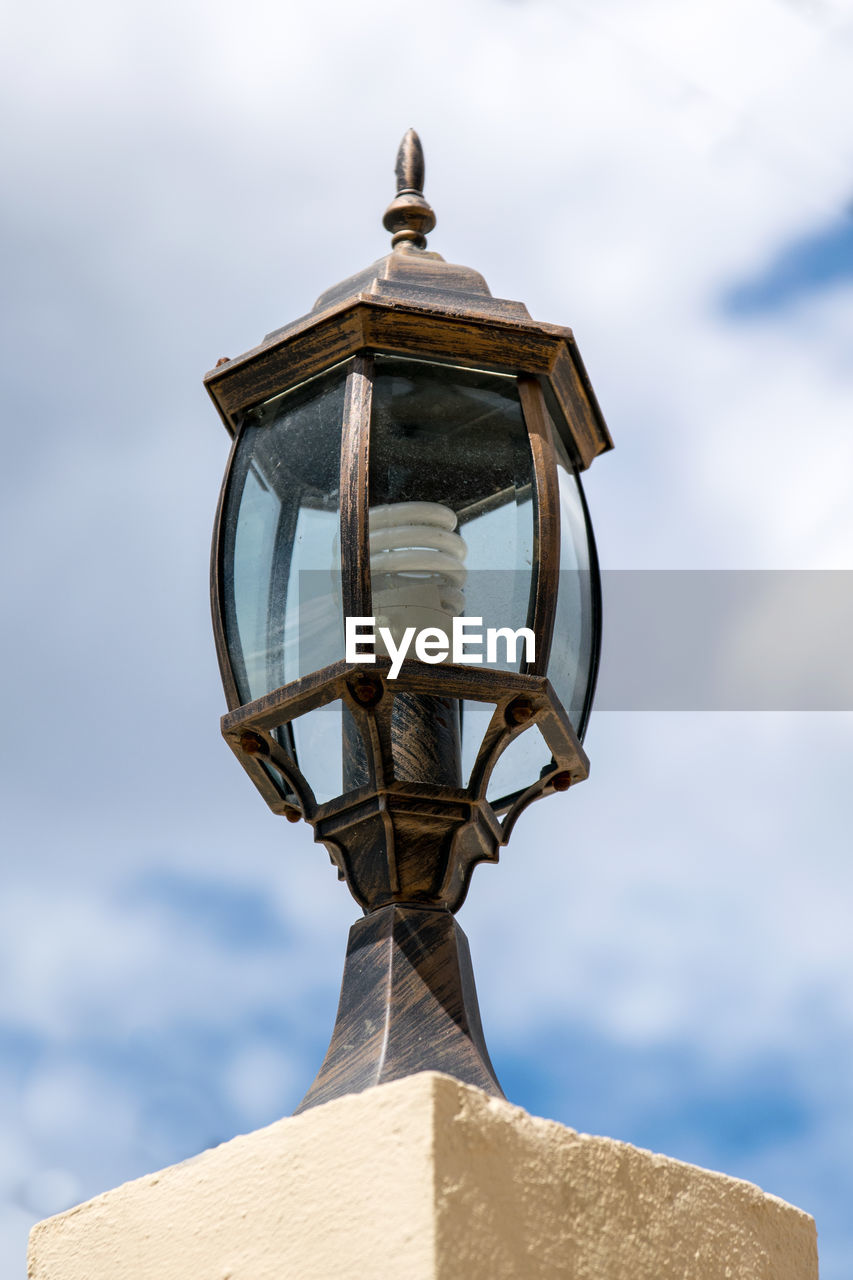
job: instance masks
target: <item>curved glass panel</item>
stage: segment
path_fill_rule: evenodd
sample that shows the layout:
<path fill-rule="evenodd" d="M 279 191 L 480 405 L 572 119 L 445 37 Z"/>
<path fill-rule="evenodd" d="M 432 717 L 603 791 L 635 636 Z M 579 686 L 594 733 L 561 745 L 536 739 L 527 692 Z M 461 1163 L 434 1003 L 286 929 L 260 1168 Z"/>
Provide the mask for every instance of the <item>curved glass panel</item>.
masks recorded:
<path fill-rule="evenodd" d="M 406 627 L 434 629 L 435 654 L 441 650 L 441 636 L 451 640 L 454 617 L 483 620 L 468 629 L 476 636 L 490 628 L 520 629 L 528 625 L 534 535 L 532 456 L 514 377 L 382 356 L 376 358 L 370 445 L 370 524 L 372 611 L 378 626 L 388 626 L 397 644 Z M 518 671 L 527 654 L 524 645 L 498 640 L 492 655 L 479 639 L 471 639 L 466 648 L 467 656 L 481 655 L 479 665 Z"/>
<path fill-rule="evenodd" d="M 600 605 L 598 572 L 593 541 L 579 479 L 566 453 L 563 443 L 554 432 L 559 484 L 561 537 L 559 582 L 554 630 L 547 674 L 579 737 L 583 737 L 590 710 L 596 671 Z"/>
<path fill-rule="evenodd" d="M 515 738 L 498 757 L 487 784 L 486 797 L 497 813 L 507 810 L 514 799 L 554 767 L 553 755 L 538 727 L 534 725 Z M 495 703 L 466 700 L 462 703 L 462 785 L 469 786 L 472 771 L 495 710 Z"/>
<path fill-rule="evenodd" d="M 342 794 L 345 789 L 343 778 L 344 763 L 341 744 L 343 731 L 342 706 L 339 700 L 315 708 L 290 722 L 299 768 L 311 787 L 318 804 L 322 804 Z"/>
<path fill-rule="evenodd" d="M 223 511 L 221 566 L 226 641 L 241 703 L 248 702 L 343 657 L 344 651 L 340 599 L 338 558 L 340 449 L 346 366 L 341 366 L 253 409 L 244 420 L 233 462 Z M 278 734 L 284 747 L 287 735 Z"/>
<path fill-rule="evenodd" d="M 461 754 L 462 784 L 467 787 L 470 785 L 471 774 L 496 708 L 495 702 L 483 702 L 472 700 L 464 700 L 461 704 L 461 727 L 462 731 Z"/>
<path fill-rule="evenodd" d="M 552 754 L 537 725 L 533 725 L 511 741 L 496 762 L 487 787 L 487 800 L 498 813 L 509 807 L 510 801 L 540 779 L 542 775 L 554 767 Z"/>

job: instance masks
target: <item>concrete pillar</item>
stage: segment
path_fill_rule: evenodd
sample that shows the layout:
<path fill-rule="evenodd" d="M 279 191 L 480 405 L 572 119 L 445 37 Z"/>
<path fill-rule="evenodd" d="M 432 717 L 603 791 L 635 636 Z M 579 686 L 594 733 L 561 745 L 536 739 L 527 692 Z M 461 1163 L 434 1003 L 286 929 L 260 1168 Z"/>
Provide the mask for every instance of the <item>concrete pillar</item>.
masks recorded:
<path fill-rule="evenodd" d="M 29 1280 L 549 1280 L 818 1280 L 815 1224 L 807 1214 L 747 1183 L 604 1138 L 581 1135 L 440 1074 L 425 1073 L 327 1103 L 109 1192 L 37 1225 L 30 1236 Z"/>

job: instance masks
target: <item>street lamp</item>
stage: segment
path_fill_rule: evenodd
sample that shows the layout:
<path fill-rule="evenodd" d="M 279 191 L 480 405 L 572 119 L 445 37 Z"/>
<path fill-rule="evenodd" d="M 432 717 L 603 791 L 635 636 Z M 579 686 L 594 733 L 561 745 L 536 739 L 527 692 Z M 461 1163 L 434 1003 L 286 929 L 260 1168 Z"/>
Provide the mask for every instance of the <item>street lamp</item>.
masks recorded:
<path fill-rule="evenodd" d="M 212 608 L 218 655 L 229 709 L 221 724 L 225 738 L 274 813 L 309 822 L 365 914 L 351 929 L 337 1019 L 327 1056 L 300 1109 L 423 1069 L 437 1069 L 501 1095 L 483 1038 L 467 943 L 455 920 L 476 863 L 495 860 L 524 807 L 589 775 L 581 743 L 594 692 L 600 633 L 600 595 L 594 541 L 578 474 L 612 444 L 570 330 L 532 321 L 524 304 L 493 298 L 480 275 L 425 249 L 436 218 L 423 195 L 423 156 L 418 136 L 409 130 L 397 154 L 397 195 L 384 215 L 393 250 L 378 262 L 323 294 L 309 315 L 275 332 L 240 358 L 220 361 L 204 382 L 234 442 L 219 502 L 212 562 Z"/>

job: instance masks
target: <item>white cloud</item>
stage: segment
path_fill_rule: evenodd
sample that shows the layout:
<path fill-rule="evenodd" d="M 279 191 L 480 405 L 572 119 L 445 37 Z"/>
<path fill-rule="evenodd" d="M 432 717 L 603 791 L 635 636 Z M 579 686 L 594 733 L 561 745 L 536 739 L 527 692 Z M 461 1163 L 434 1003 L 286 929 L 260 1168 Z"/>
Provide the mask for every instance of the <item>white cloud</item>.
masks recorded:
<path fill-rule="evenodd" d="M 853 951 L 847 922 L 853 878 L 846 859 L 849 795 L 839 780 L 852 738 L 849 715 L 606 714 L 590 730 L 593 777 L 574 793 L 531 809 L 502 858 L 500 870 L 480 870 L 464 912 L 483 996 L 485 1025 L 509 1040 L 549 1020 L 585 1023 L 624 1043 L 671 1043 L 684 1036 L 704 1053 L 725 1059 L 795 1044 L 802 1018 L 815 1000 L 839 1027 L 850 1027 Z"/>

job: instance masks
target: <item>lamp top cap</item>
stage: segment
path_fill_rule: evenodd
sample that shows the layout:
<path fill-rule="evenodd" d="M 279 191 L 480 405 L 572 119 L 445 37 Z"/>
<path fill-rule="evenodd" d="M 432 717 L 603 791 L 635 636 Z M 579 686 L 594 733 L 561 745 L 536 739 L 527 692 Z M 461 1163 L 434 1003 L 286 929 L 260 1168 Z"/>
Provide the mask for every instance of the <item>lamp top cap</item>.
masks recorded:
<path fill-rule="evenodd" d="M 461 307 L 475 313 L 530 318 L 523 303 L 492 299 L 486 280 L 477 272 L 464 266 L 447 263 L 441 255 L 428 249 L 426 237 L 436 224 L 436 216 L 423 194 L 425 164 L 422 145 L 415 129 L 409 129 L 403 137 L 397 153 L 395 168 L 397 194 L 385 212 L 382 223 L 392 234 L 392 250 L 381 259 L 322 293 L 314 305 L 312 314 L 366 295 L 399 303 L 413 303 L 458 311 Z"/>
<path fill-rule="evenodd" d="M 403 137 L 397 153 L 395 168 L 397 195 L 388 207 L 383 218 L 383 226 L 392 233 L 392 247 L 397 251 L 423 250 L 426 246 L 426 236 L 436 225 L 436 216 L 423 194 L 425 168 L 423 148 L 416 130 L 410 128 Z"/>

